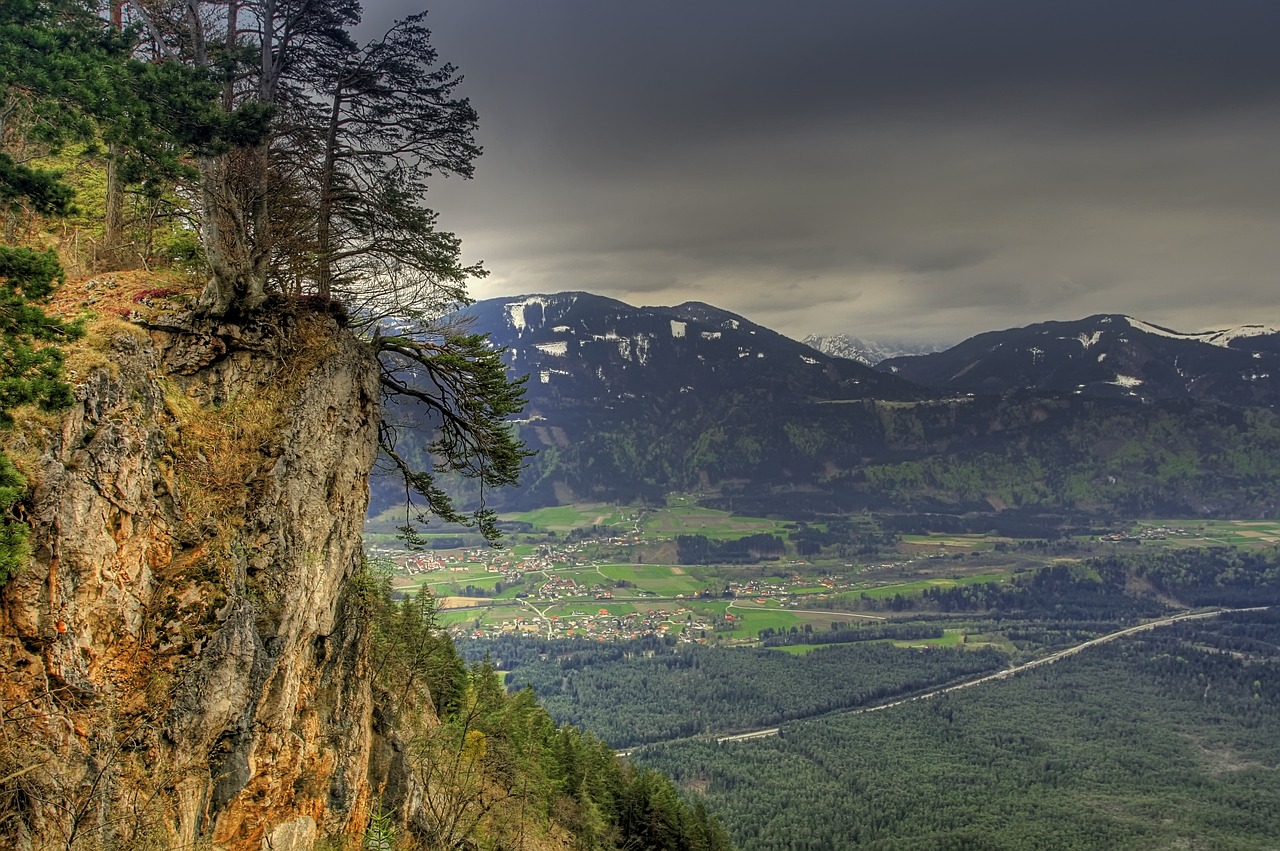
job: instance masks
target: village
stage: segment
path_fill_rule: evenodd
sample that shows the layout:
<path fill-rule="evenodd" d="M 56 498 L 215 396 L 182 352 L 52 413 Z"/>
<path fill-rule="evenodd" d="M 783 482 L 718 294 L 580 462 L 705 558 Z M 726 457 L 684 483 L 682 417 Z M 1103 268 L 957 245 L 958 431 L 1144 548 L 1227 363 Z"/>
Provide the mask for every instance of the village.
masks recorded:
<path fill-rule="evenodd" d="M 692 579 L 681 568 L 650 565 L 627 566 L 627 570 L 658 574 L 668 572 L 689 578 L 679 590 L 663 591 L 660 580 L 654 583 L 609 577 L 603 570 L 614 567 L 590 557 L 602 546 L 624 546 L 636 542 L 628 536 L 540 545 L 522 553 L 515 549 L 485 549 L 415 552 L 386 548 L 371 549 L 371 555 L 393 566 L 393 586 L 400 594 L 427 588 L 440 600 L 441 621 L 455 638 L 481 638 L 518 634 L 551 638 L 579 637 L 602 642 L 631 640 L 651 636 L 669 636 L 681 643 L 704 643 L 736 628 L 741 616 L 727 609 L 734 605 L 780 608 L 796 607 L 800 591 L 807 600 L 822 599 L 844 587 L 842 575 L 808 579 L 797 574 L 705 583 Z"/>
<path fill-rule="evenodd" d="M 1194 537 L 1198 534 L 1183 527 L 1173 527 L 1162 525 L 1157 527 L 1145 526 L 1135 532 L 1123 531 L 1112 532 L 1098 537 L 1099 541 L 1115 543 L 1122 542 L 1155 541 L 1166 540 L 1171 537 Z"/>

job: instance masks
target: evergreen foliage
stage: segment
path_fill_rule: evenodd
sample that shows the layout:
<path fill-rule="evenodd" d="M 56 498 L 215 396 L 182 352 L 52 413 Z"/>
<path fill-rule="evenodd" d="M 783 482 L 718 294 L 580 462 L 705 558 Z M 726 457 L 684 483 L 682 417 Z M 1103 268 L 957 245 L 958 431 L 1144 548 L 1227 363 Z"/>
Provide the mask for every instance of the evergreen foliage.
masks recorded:
<path fill-rule="evenodd" d="M 480 150 L 474 142 L 475 110 L 456 94 L 458 69 L 439 60 L 420 13 L 397 22 L 382 36 L 360 45 L 351 33 L 362 12 L 356 0 L 256 3 L 125 4 L 121 30 L 109 26 L 96 3 L 79 0 L 19 0 L 0 9 L 0 87 L 6 99 L 0 117 L 22 116 L 22 133 L 53 151 L 71 139 L 111 144 L 113 166 L 127 183 L 143 182 L 145 195 L 177 207 L 184 197 L 202 243 L 199 253 L 177 239 L 171 253 L 207 265 L 210 276 L 199 306 L 214 317 L 263 309 L 269 294 L 342 301 L 339 313 L 370 341 L 381 363 L 383 393 L 413 408 L 411 427 L 435 435 L 426 448 L 402 449 L 402 428 L 388 420 L 379 431 L 386 458 L 422 511 L 408 511 L 407 536 L 427 514 L 477 527 L 490 540 L 499 534 L 486 501 L 489 490 L 515 483 L 528 454 L 504 420 L 522 409 L 521 382 L 513 380 L 484 338 L 441 320 L 467 302 L 466 281 L 484 273 L 479 265 L 462 263 L 458 237 L 438 228 L 436 214 L 423 204 L 430 178 L 441 175 L 470 176 Z M 0 151 L 0 202 L 22 202 L 34 212 L 66 211 L 71 197 L 52 172 L 27 166 Z M 440 473 L 475 481 L 478 508 L 459 510 L 435 480 Z"/>
<path fill-rule="evenodd" d="M 26 482 L 7 457 L 0 453 L 0 515 L 3 519 L 0 523 L 0 587 L 24 566 L 30 553 L 27 526 L 14 517 L 14 509 L 28 495 Z"/>
<path fill-rule="evenodd" d="M 515 435 L 506 419 L 522 411 L 524 379 L 511 380 L 499 351 L 488 347 L 486 337 L 446 329 L 436 335 L 424 337 L 420 333 L 374 334 L 373 345 L 380 355 L 381 381 L 385 391 L 401 400 L 398 416 L 409 416 L 407 422 L 399 423 L 385 417 L 379 431 L 380 448 L 405 481 L 407 519 L 402 531 L 411 543 L 420 543 L 412 521 L 426 522 L 428 513 L 446 521 L 476 527 L 490 541 L 500 536 L 496 514 L 485 502 L 486 490 L 516 484 L 528 452 Z M 441 474 L 457 474 L 473 482 L 479 491 L 478 506 L 468 514 L 456 508 L 452 498 L 436 479 Z M 403 430 L 423 430 L 434 436 L 423 448 L 429 457 L 408 457 L 401 444 L 415 445 L 413 440 L 401 441 Z M 426 510 L 413 511 L 415 496 Z"/>
<path fill-rule="evenodd" d="M 0 243 L 0 427 L 12 426 L 12 411 L 22 405 L 35 405 L 44 410 L 56 410 L 72 403 L 71 389 L 62 379 L 64 356 L 58 346 L 81 335 L 80 327 L 49 316 L 43 308 L 64 276 L 55 253 Z M 81 127 L 74 110 L 63 108 L 67 100 L 86 93 L 85 83 L 77 76 L 86 71 L 90 60 L 65 49 L 89 31 L 75 11 L 58 2 L 43 3 L 32 0 L 16 0 L 0 9 L 0 147 L 4 146 L 7 119 L 22 101 L 39 103 L 50 110 L 54 119 L 37 127 L 46 140 L 57 141 Z M 72 192 L 56 172 L 21 164 L 7 151 L 0 150 L 0 203 L 9 218 L 25 207 L 43 215 L 66 214 L 71 208 Z M 25 481 L 9 459 L 0 454 L 0 585 L 23 566 L 28 555 L 27 526 L 14 514 L 26 494 Z M 61 29 L 43 27 L 62 12 L 71 12 L 69 25 Z"/>
<path fill-rule="evenodd" d="M 69 341 L 81 333 L 79 328 L 49 316 L 40 306 L 62 279 L 61 268 L 53 252 L 37 252 L 30 249 L 0 246 L 0 426 L 12 423 L 9 411 L 20 405 L 35 404 L 48 411 L 67 406 L 72 400 L 70 387 L 61 380 L 64 355 L 55 344 Z"/>
<path fill-rule="evenodd" d="M 402 718 L 434 705 L 440 723 L 419 725 L 420 732 L 406 743 L 407 764 L 423 788 L 424 817 L 415 822 L 414 848 L 467 849 L 481 836 L 496 847 L 521 847 L 522 840 L 544 834 L 554 823 L 571 832 L 575 849 L 728 850 L 731 846 L 724 830 L 702 805 L 690 804 L 666 778 L 653 771 L 638 771 L 617 757 L 602 741 L 571 726 L 557 726 L 529 689 L 509 694 L 488 659 L 466 667 L 437 622 L 434 602 L 428 594 L 393 600 L 387 575 L 369 571 L 355 587 L 373 634 L 374 682 L 381 713 Z M 387 823 L 374 819 L 366 838 L 370 848 L 388 838 Z"/>
<path fill-rule="evenodd" d="M 1129 849 L 1180 847 L 1259 849 L 1271 847 L 1280 829 L 1280 793 L 1273 777 L 1280 760 L 1280 623 L 1274 613 L 1240 613 L 1139 634 L 1009 679 L 883 712 L 841 716 L 789 725 L 781 737 L 734 744 L 694 741 L 647 748 L 632 758 L 707 790 L 708 806 L 728 824 L 741 848 L 775 851 L 840 848 Z"/>
<path fill-rule="evenodd" d="M 1006 657 L 994 651 L 935 648 L 926 652 L 883 644 L 845 644 L 796 658 L 772 650 L 691 646 L 668 648 L 644 642 L 600 647 L 585 641 L 560 641 L 540 645 L 538 654 L 526 654 L 504 642 L 492 647 L 512 667 L 511 684 L 531 687 L 557 721 L 574 724 L 600 735 L 617 748 L 704 734 L 728 734 L 873 703 L 1003 667 Z"/>

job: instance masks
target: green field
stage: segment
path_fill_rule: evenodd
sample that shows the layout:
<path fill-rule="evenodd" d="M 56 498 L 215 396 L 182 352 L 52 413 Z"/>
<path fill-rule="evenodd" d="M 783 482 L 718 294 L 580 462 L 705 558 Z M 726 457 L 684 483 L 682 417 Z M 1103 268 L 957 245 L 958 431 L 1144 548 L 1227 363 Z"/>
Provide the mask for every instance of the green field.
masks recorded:
<path fill-rule="evenodd" d="M 1280 521 L 1268 520 L 1201 520 L 1167 519 L 1146 521 L 1134 525 L 1132 532 L 1136 533 L 1145 528 L 1168 527 L 1172 529 L 1183 528 L 1196 537 L 1171 536 L 1163 541 L 1148 541 L 1143 544 L 1161 545 L 1179 545 L 1216 544 L 1250 548 L 1280 544 Z"/>
<path fill-rule="evenodd" d="M 717 635 L 733 640 L 756 640 L 761 630 L 772 628 L 777 631 L 789 631 L 792 626 L 802 629 L 807 624 L 818 630 L 828 630 L 833 621 L 848 620 L 849 614 L 840 612 L 818 613 L 798 612 L 778 607 L 762 608 L 753 604 L 746 606 L 733 602 L 690 600 L 689 608 L 705 617 L 713 615 L 719 619 L 731 615 L 733 619 L 731 628 L 718 630 Z"/>
<path fill-rule="evenodd" d="M 446 596 L 452 593 L 449 589 L 458 589 L 458 593 L 467 585 L 491 590 L 500 582 L 504 581 L 501 576 L 486 572 L 482 572 L 476 575 L 449 574 L 447 578 L 436 579 L 432 578 L 425 584 L 436 596 Z"/>
<path fill-rule="evenodd" d="M 963 645 L 967 642 L 964 630 L 954 629 L 956 630 L 945 630 L 943 636 L 936 638 L 926 638 L 910 640 L 890 641 L 894 646 L 903 647 L 951 647 Z"/>
<path fill-rule="evenodd" d="M 673 597 L 680 594 L 693 595 L 704 589 L 705 584 L 693 576 L 686 572 L 687 568 L 659 565 L 628 565 L 613 564 L 598 566 L 599 573 L 613 580 L 623 580 L 634 584 L 637 589 L 651 592 L 664 597 Z"/>
<path fill-rule="evenodd" d="M 734 539 L 753 534 L 765 533 L 781 535 L 785 533 L 785 523 L 764 518 L 741 517 L 722 511 L 694 506 L 670 505 L 666 508 L 657 510 L 643 519 L 641 523 L 641 534 L 647 539 L 663 539 L 683 535 L 702 535 L 710 539 Z"/>
<path fill-rule="evenodd" d="M 445 609 L 438 612 L 437 617 L 442 626 L 450 626 L 461 623 L 471 623 L 479 619 L 483 626 L 488 627 L 516 617 L 530 614 L 529 610 L 521 606 L 502 606 L 479 609 L 460 610 L 456 609 Z"/>
<path fill-rule="evenodd" d="M 1004 581 L 1008 575 L 1004 573 L 984 573 L 970 576 L 938 578 L 886 585 L 848 592 L 838 595 L 847 599 L 858 599 L 864 595 L 871 599 L 889 598 L 899 594 L 905 597 L 916 596 L 930 588 L 946 588 L 965 585 Z"/>
<path fill-rule="evenodd" d="M 581 504 L 546 507 L 532 511 L 501 515 L 499 519 L 531 523 L 537 530 L 563 532 L 594 526 L 610 527 L 622 523 L 625 516 L 633 512 L 628 509 L 603 503 L 601 504 Z"/>
<path fill-rule="evenodd" d="M 981 534 L 964 534 L 931 533 L 923 535 L 901 535 L 901 543 L 914 550 L 929 549 L 940 551 L 950 550 L 963 553 L 992 552 L 999 543 L 1007 544 L 1013 542 L 1011 538 Z"/>

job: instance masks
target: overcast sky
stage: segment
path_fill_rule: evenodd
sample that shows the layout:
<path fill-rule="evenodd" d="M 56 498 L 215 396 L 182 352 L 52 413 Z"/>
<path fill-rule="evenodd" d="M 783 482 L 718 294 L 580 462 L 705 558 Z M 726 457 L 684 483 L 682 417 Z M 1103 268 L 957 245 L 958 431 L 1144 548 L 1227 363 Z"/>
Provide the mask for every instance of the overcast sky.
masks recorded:
<path fill-rule="evenodd" d="M 484 260 L 492 275 L 472 288 L 477 297 L 584 289 L 639 305 L 705 301 L 790 335 L 849 333 L 871 339 L 952 342 L 985 330 L 1114 311 L 1186 331 L 1280 320 L 1280 3 L 1195 0 L 644 0 L 433 0 L 427 21 L 441 57 L 459 66 L 480 120 L 481 157 L 473 180 L 444 180 L 431 193 L 444 227 L 460 234 L 468 260 Z M 365 0 L 368 26 L 420 8 L 400 0 Z"/>

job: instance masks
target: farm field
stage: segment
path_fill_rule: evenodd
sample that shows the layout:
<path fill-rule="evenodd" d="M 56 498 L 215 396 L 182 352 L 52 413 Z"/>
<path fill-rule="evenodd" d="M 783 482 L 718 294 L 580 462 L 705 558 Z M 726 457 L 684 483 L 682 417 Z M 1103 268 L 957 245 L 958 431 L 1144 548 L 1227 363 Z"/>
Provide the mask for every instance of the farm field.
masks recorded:
<path fill-rule="evenodd" d="M 1204 544 L 1223 544 L 1241 547 L 1250 547 L 1264 545 L 1272 545 L 1280 543 L 1280 521 L 1262 520 L 1212 520 L 1208 521 L 1164 520 L 1141 524 L 1145 526 L 1164 526 L 1172 528 L 1183 528 L 1196 534 Z M 1173 543 L 1181 543 L 1183 538 L 1173 538 Z"/>
<path fill-rule="evenodd" d="M 612 564 L 596 567 L 598 572 L 609 579 L 626 581 L 634 585 L 637 589 L 650 592 L 659 596 L 694 595 L 707 588 L 707 584 L 689 573 L 685 567 L 660 565 L 622 565 Z"/>
<path fill-rule="evenodd" d="M 865 596 L 870 599 L 880 599 L 897 595 L 910 596 L 919 595 L 922 591 L 932 588 L 947 588 L 970 584 L 977 584 L 1002 581 L 1008 578 L 1010 574 L 1006 572 L 998 573 L 983 573 L 966 576 L 952 576 L 876 586 L 860 591 L 855 590 L 841 596 Z"/>
<path fill-rule="evenodd" d="M 952 552 L 968 553 L 977 552 L 990 552 L 995 550 L 997 544 L 1009 544 L 1014 541 L 1009 537 L 972 534 L 931 533 L 923 535 L 902 535 L 901 546 L 909 551 Z"/>
<path fill-rule="evenodd" d="M 753 534 L 785 534 L 787 524 L 781 521 L 764 518 L 740 517 L 723 511 L 701 507 L 675 504 L 655 511 L 640 522 L 640 532 L 645 539 L 671 538 L 680 535 L 701 535 L 714 540 L 734 539 Z"/>
<path fill-rule="evenodd" d="M 623 525 L 635 511 L 626 508 L 602 503 L 555 506 L 538 509 L 533 511 L 502 515 L 501 519 L 532 524 L 536 529 L 561 533 L 596 526 L 607 528 Z"/>
<path fill-rule="evenodd" d="M 964 630 L 958 629 L 949 629 L 944 631 L 943 637 L 935 638 L 927 638 L 904 640 L 889 640 L 892 645 L 899 647 L 955 647 L 966 643 L 966 635 Z"/>

